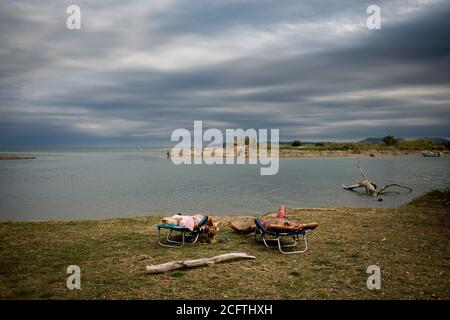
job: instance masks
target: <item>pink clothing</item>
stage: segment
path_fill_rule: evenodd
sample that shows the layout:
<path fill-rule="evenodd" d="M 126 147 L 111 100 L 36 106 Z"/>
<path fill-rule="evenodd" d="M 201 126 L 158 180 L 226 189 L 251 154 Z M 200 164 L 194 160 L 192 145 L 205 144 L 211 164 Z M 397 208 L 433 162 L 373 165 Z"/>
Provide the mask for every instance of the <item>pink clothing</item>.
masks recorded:
<path fill-rule="evenodd" d="M 178 224 L 180 227 L 185 228 L 192 232 L 202 217 L 201 215 L 187 216 L 179 215 L 175 215 L 171 217 L 179 221 Z"/>
<path fill-rule="evenodd" d="M 277 215 L 276 217 L 279 218 L 285 218 L 286 217 L 286 213 L 285 212 L 280 210 Z"/>

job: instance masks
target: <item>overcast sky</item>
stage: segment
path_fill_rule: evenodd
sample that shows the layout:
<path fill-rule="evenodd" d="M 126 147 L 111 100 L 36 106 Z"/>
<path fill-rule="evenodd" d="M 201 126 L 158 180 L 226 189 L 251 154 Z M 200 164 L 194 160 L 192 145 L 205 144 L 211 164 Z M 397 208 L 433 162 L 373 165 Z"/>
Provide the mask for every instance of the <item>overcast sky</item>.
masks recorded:
<path fill-rule="evenodd" d="M 429 136 L 450 137 L 450 1 L 381 1 L 341 0 L 337 1 L 263 0 L 212 0 L 68 1 L 1 1 L 0 6 L 0 146 L 134 146 L 169 145 L 172 131 L 177 128 L 192 129 L 194 120 L 204 120 L 204 127 L 227 128 L 279 128 L 281 140 L 353 140 L 390 134 L 406 138 Z M 81 7 L 82 30 L 66 29 L 66 9 L 72 3 Z M 367 6 L 374 3 L 381 7 L 382 30 L 367 30 Z"/>

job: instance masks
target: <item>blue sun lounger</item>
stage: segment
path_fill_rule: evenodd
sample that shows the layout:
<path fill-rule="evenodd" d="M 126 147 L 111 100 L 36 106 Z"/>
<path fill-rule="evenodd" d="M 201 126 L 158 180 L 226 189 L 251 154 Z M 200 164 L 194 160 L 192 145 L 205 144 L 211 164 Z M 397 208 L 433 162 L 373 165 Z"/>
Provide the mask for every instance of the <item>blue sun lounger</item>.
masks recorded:
<path fill-rule="evenodd" d="M 280 232 L 281 231 L 276 231 L 266 230 L 260 220 L 255 219 L 256 228 L 255 233 L 255 240 L 258 241 L 258 236 L 261 236 L 263 242 L 266 247 L 271 248 L 278 248 L 282 254 L 288 254 L 303 253 L 307 251 L 308 247 L 306 232 L 305 230 L 298 230 L 296 231 L 288 230 Z M 305 246 L 303 250 L 293 251 L 283 251 L 282 247 L 283 248 L 290 247 L 295 247 L 299 240 L 299 235 L 303 235 Z M 293 243 L 289 244 L 282 244 L 280 240 L 284 237 L 293 237 Z M 276 242 L 276 245 L 269 245 L 269 242 Z"/>
<path fill-rule="evenodd" d="M 197 242 L 200 232 L 200 228 L 205 225 L 208 219 L 208 216 L 203 216 L 199 222 L 197 227 L 192 231 L 186 228 L 181 227 L 177 225 L 167 225 L 157 224 L 156 226 L 158 229 L 158 236 L 160 246 L 176 248 L 184 246 L 185 243 L 193 244 Z M 162 241 L 161 234 L 162 229 L 168 230 L 168 233 L 166 237 L 165 242 Z M 177 240 L 176 237 L 171 237 L 173 232 L 181 233 L 181 240 Z"/>

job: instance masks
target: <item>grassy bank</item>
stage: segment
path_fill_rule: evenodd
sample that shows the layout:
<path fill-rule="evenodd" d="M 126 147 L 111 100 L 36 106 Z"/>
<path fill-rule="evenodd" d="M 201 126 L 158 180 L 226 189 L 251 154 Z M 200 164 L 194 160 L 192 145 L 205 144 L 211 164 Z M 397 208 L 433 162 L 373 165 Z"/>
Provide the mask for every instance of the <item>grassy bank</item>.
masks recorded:
<path fill-rule="evenodd" d="M 418 152 L 427 150 L 440 151 L 450 150 L 447 145 L 435 143 L 430 140 L 424 139 L 418 139 L 416 140 L 404 140 L 395 142 L 393 145 L 377 144 L 358 142 L 331 142 L 325 143 L 307 144 L 298 146 L 286 145 L 281 145 L 279 150 L 295 150 L 318 151 L 353 151 L 358 152 L 369 151 L 392 152 L 407 151 Z"/>
<path fill-rule="evenodd" d="M 449 271 L 450 267 L 449 229 L 450 225 L 450 191 L 431 193 L 397 209 L 340 208 L 326 211 L 289 209 L 288 214 L 292 220 L 304 222 L 316 221 L 320 226 L 309 235 L 310 249 L 305 254 L 287 256 L 254 243 L 253 236 L 233 234 L 225 225 L 230 218 L 243 224 L 251 222 L 252 217 L 217 217 L 222 222 L 220 234 L 231 238 L 227 242 L 212 244 L 200 243 L 180 249 L 163 248 L 158 245 L 154 226 L 159 217 L 147 217 L 93 221 L 53 222 L 18 222 L 0 224 L 0 298 L 39 299 L 143 299 L 257 299 L 360 299 L 450 299 Z M 207 257 L 229 252 L 246 252 L 257 256 L 256 260 L 225 263 L 207 267 L 155 275 L 144 274 L 145 266 L 174 260 Z M 382 271 L 382 290 L 371 291 L 366 288 L 366 268 L 373 264 L 380 266 Z M 69 291 L 66 287 L 66 267 L 73 264 L 81 267 L 81 290 Z"/>
<path fill-rule="evenodd" d="M 383 157 L 406 156 L 423 156 L 423 153 L 439 153 L 443 156 L 449 156 L 449 150 L 443 144 L 436 144 L 426 140 L 416 140 L 414 141 L 401 141 L 393 146 L 388 146 L 381 144 L 371 144 L 358 142 L 350 143 L 326 143 L 310 144 L 298 146 L 284 145 L 280 145 L 280 157 L 359 157 Z"/>

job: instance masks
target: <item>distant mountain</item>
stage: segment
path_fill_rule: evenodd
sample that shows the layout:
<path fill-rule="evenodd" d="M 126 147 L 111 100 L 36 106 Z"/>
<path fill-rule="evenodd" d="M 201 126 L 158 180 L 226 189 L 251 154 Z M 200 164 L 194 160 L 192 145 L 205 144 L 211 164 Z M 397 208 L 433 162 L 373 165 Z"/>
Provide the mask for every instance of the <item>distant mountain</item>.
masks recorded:
<path fill-rule="evenodd" d="M 371 144 L 382 144 L 382 139 L 384 138 L 367 138 L 365 139 L 359 142 L 362 142 L 360 143 Z"/>
<path fill-rule="evenodd" d="M 450 140 L 444 138 L 436 137 L 425 137 L 420 139 L 424 139 L 431 140 L 433 143 L 438 144 L 443 144 L 450 141 Z"/>

